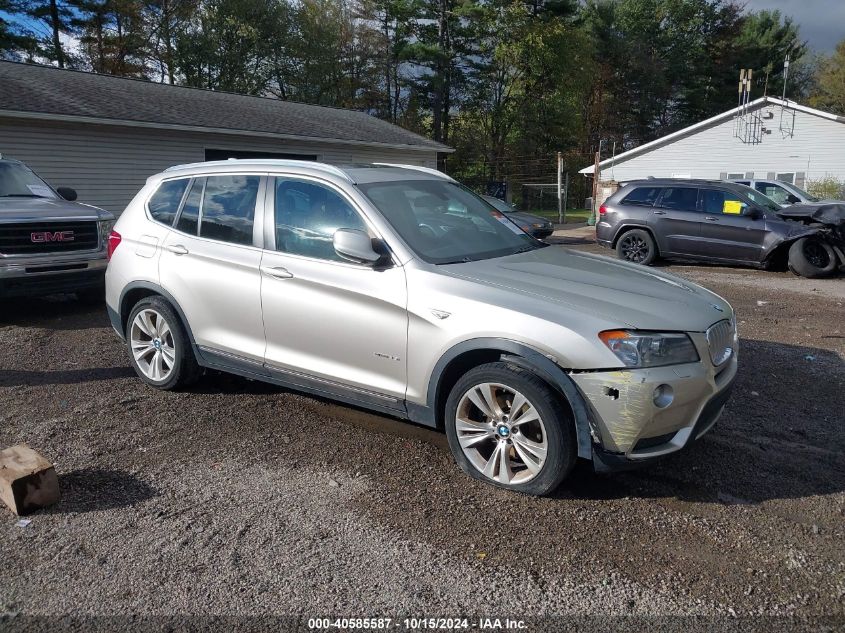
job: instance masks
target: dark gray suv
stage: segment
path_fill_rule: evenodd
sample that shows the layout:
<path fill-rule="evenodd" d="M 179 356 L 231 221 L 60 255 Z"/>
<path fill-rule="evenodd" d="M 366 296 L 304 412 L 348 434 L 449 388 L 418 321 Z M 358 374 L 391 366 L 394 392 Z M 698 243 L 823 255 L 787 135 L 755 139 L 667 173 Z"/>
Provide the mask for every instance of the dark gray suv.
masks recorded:
<path fill-rule="evenodd" d="M 599 245 L 615 249 L 620 259 L 648 265 L 659 257 L 683 257 L 723 263 L 768 267 L 776 263 L 785 264 L 788 255 L 791 259 L 790 246 L 801 238 L 807 238 L 806 248 L 797 249 L 797 255 L 812 254 L 812 240 L 816 230 L 802 224 L 782 219 L 776 214 L 782 207 L 761 193 L 741 184 L 723 181 L 665 179 L 650 179 L 626 183 L 600 207 L 596 234 Z"/>

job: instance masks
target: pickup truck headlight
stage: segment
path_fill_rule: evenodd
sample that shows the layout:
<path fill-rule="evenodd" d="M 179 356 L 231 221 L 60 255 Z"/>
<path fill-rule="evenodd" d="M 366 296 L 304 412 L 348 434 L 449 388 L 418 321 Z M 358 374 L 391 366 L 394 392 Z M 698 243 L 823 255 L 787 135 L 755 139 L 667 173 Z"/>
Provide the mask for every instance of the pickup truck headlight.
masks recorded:
<path fill-rule="evenodd" d="M 621 330 L 611 330 L 599 332 L 599 337 L 606 346 L 629 368 L 643 368 L 697 362 L 700 358 L 692 341 L 688 335 L 683 333 L 668 333 L 644 332 Z"/>
<path fill-rule="evenodd" d="M 100 244 L 104 246 L 108 243 L 109 236 L 116 222 L 115 220 L 104 220 L 98 222 L 99 226 Z"/>

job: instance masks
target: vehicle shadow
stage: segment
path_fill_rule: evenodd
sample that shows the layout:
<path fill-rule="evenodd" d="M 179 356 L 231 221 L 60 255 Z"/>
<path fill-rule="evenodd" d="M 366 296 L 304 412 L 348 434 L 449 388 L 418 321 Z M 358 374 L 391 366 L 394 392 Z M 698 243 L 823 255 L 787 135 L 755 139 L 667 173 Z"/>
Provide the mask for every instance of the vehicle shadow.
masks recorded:
<path fill-rule="evenodd" d="M 845 378 L 845 361 L 835 352 L 818 348 L 742 339 L 740 367 L 732 396 L 716 426 L 698 442 L 683 451 L 635 471 L 605 475 L 596 475 L 588 463 L 580 464 L 555 495 L 559 498 L 612 499 L 631 497 L 675 497 L 685 501 L 734 505 L 845 492 L 845 393 L 839 387 Z"/>
<path fill-rule="evenodd" d="M 115 509 L 131 506 L 158 496 L 160 492 L 134 475 L 123 471 L 92 468 L 86 468 L 59 475 L 60 503 L 41 511 L 48 514 L 57 514 L 80 513 Z"/>
<path fill-rule="evenodd" d="M 72 330 L 93 329 L 110 326 L 104 302 L 93 304 L 80 301 L 72 294 L 42 297 L 27 297 L 11 299 L 0 299 L 0 327 L 10 326 L 41 328 L 53 330 Z"/>
<path fill-rule="evenodd" d="M 19 386 L 65 385 L 101 381 L 115 380 L 136 376 L 135 372 L 128 366 L 121 367 L 94 368 L 65 370 L 55 370 L 41 371 L 0 369 L 0 387 Z"/>

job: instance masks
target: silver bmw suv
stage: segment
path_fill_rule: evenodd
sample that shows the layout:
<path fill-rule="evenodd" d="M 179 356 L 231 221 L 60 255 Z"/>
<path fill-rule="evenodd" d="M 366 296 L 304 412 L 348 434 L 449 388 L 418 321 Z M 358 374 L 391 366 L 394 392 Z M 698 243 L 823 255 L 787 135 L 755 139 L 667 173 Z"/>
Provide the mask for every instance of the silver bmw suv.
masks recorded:
<path fill-rule="evenodd" d="M 505 488 L 537 495 L 555 490 L 579 458 L 592 460 L 598 470 L 627 468 L 682 449 L 711 429 L 722 411 L 737 370 L 737 338 L 733 310 L 725 300 L 702 288 L 662 272 L 538 242 L 462 185 L 439 172 L 417 167 L 384 164 L 341 168 L 320 163 L 271 160 L 232 160 L 174 167 L 151 178 L 121 216 L 108 241 L 107 304 L 114 330 L 126 341 L 130 361 L 141 380 L 160 390 L 189 386 L 207 367 L 350 403 L 445 430 L 456 461 L 469 475 Z"/>

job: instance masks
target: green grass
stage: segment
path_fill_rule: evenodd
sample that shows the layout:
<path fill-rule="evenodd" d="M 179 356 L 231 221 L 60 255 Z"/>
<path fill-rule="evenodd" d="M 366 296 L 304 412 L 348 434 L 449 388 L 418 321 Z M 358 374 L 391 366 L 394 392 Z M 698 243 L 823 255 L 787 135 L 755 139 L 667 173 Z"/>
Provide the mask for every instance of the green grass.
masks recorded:
<path fill-rule="evenodd" d="M 590 215 L 590 209 L 567 209 L 565 215 L 565 223 L 581 223 L 586 222 Z M 558 222 L 558 214 L 557 210 L 529 210 L 528 213 L 549 219 L 554 222 Z"/>

